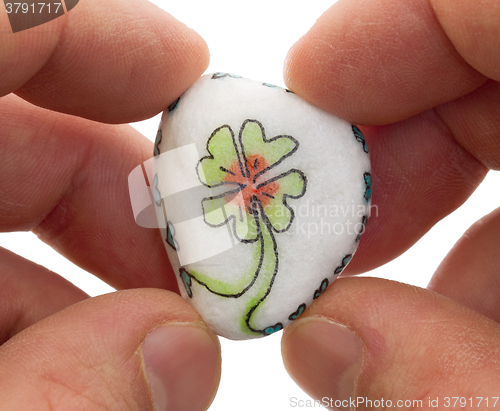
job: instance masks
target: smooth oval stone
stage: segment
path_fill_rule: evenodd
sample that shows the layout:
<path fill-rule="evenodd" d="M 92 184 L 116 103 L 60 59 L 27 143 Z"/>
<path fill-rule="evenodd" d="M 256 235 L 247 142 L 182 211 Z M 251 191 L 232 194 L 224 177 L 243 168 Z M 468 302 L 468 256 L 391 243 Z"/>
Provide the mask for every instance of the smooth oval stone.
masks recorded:
<path fill-rule="evenodd" d="M 230 339 L 245 339 L 265 336 L 280 330 L 300 316 L 313 300 L 319 297 L 348 264 L 356 249 L 368 217 L 371 192 L 370 167 L 367 144 L 358 128 L 310 104 L 290 91 L 265 83 L 254 82 L 228 73 L 216 73 L 202 77 L 164 112 L 155 144 L 153 189 L 157 216 L 169 259 L 177 276 L 180 291 L 215 332 Z"/>

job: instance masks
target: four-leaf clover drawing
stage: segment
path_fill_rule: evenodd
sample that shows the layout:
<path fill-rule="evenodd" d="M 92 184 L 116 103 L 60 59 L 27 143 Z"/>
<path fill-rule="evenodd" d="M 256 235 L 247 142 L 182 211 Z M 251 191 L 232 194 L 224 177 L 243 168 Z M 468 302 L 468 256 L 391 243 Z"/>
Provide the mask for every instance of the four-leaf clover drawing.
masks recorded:
<path fill-rule="evenodd" d="M 238 298 L 252 288 L 258 278 L 263 279 L 259 283 L 259 289 L 249 301 L 241 318 L 241 330 L 248 334 L 270 334 L 283 328 L 282 323 L 277 323 L 263 329 L 253 325 L 252 318 L 269 294 L 279 267 L 279 255 L 275 234 L 287 231 L 294 221 L 294 212 L 288 203 L 288 199 L 298 199 L 306 193 L 307 179 L 303 172 L 294 168 L 275 176 L 270 171 L 296 152 L 299 146 L 298 141 L 291 136 L 281 135 L 268 139 L 263 126 L 258 120 L 244 120 L 237 138 L 229 125 L 224 125 L 216 129 L 207 141 L 208 156 L 201 158 L 197 166 L 198 177 L 201 183 L 208 188 L 224 187 L 223 193 L 204 198 L 202 204 L 205 223 L 214 228 L 229 224 L 236 239 L 243 243 L 258 243 L 252 267 L 245 276 L 236 281 L 229 283 L 213 279 L 205 275 L 181 268 L 180 274 L 189 296 L 192 296 L 192 279 L 213 293 L 227 298 Z"/>

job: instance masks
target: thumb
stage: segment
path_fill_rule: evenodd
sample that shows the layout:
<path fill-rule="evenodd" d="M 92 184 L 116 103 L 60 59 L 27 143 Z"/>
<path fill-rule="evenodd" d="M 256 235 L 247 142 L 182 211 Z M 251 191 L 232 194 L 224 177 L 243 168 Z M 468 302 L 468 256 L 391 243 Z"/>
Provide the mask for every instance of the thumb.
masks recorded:
<path fill-rule="evenodd" d="M 324 405 L 338 409 L 432 408 L 437 407 L 480 409 L 486 407 L 486 397 L 491 408 L 500 394 L 500 328 L 497 323 L 447 298 L 432 292 L 407 285 L 375 278 L 341 278 L 294 323 L 285 330 L 282 342 L 282 352 L 286 369 L 292 377 L 305 391 Z"/>
<path fill-rule="evenodd" d="M 24 411 L 53 409 L 76 410 L 174 410 L 206 410 L 214 397 L 220 377 L 220 347 L 216 336 L 204 326 L 196 312 L 177 295 L 163 290 L 142 289 L 118 292 L 82 301 L 46 318 L 21 332 L 0 347 L 0 401 L 3 409 Z"/>

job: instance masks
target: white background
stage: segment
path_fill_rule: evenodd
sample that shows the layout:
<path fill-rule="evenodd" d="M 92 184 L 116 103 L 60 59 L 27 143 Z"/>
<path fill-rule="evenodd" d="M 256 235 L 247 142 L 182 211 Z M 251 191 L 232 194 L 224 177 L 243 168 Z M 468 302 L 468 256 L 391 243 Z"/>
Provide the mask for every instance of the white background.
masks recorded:
<path fill-rule="evenodd" d="M 277 0 L 242 2 L 222 0 L 214 2 L 197 0 L 166 1 L 154 0 L 156 4 L 197 31 L 208 43 L 211 54 L 211 62 L 207 72 L 221 71 L 235 73 L 254 80 L 263 81 L 283 86 L 282 73 L 283 62 L 290 46 L 314 24 L 314 20 L 334 2 L 319 0 L 305 2 Z M 221 387 L 210 410 L 225 410 L 254 411 L 257 407 L 266 410 L 285 410 L 292 409 L 290 398 L 295 397 L 301 400 L 309 398 L 293 382 L 284 369 L 280 353 L 281 332 L 259 340 L 243 341 L 231 341 L 221 338 L 223 358 Z M 500 172 L 490 172 L 483 183 L 462 207 L 439 223 L 410 250 L 394 261 L 367 274 L 425 287 L 439 263 L 456 241 L 471 224 L 482 216 L 492 211 L 498 204 L 498 188 L 500 184 Z M 38 241 L 32 233 L 9 233 L 0 235 L 0 246 L 7 248 L 64 276 L 92 296 L 113 291 L 110 287 L 67 261 L 46 245 Z M 153 141 L 159 122 L 159 115 L 152 119 L 132 125 Z"/>

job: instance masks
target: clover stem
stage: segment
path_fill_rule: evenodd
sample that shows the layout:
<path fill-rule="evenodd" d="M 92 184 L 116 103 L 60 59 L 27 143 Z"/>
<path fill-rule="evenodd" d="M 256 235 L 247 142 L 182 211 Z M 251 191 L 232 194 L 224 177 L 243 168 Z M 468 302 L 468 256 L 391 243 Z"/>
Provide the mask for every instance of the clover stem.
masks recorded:
<path fill-rule="evenodd" d="M 244 333 L 252 335 L 259 334 L 267 335 L 282 328 L 282 324 L 278 323 L 270 327 L 261 329 L 251 324 L 255 315 L 262 306 L 262 304 L 271 291 L 278 269 L 279 260 L 276 240 L 272 230 L 271 224 L 264 212 L 261 204 L 259 204 L 259 218 L 261 259 L 260 270 L 258 276 L 258 280 L 256 284 L 257 290 L 252 298 L 246 305 L 246 312 L 241 321 L 241 328 Z"/>
<path fill-rule="evenodd" d="M 229 282 L 220 280 L 194 270 L 187 270 L 183 268 L 180 269 L 184 274 L 205 288 L 212 293 L 223 297 L 232 298 L 239 298 L 251 288 L 257 280 L 264 260 L 264 243 L 260 239 L 256 243 L 257 247 L 255 251 L 254 266 L 243 276 L 237 280 Z M 259 224 L 259 220 L 258 216 L 254 216 L 254 224 Z M 259 232 L 259 238 L 263 237 Z"/>
<path fill-rule="evenodd" d="M 192 296 L 190 289 L 190 281 L 193 280 L 212 293 L 223 297 L 234 298 L 239 298 L 252 288 L 252 296 L 246 305 L 240 324 L 242 332 L 249 335 L 268 335 L 284 327 L 280 323 L 261 329 L 252 324 L 254 317 L 271 291 L 278 269 L 279 260 L 276 240 L 270 222 L 263 210 L 262 204 L 259 203 L 255 205 L 257 209 L 254 215 L 255 222 L 259 228 L 259 234 L 258 239 L 255 243 L 256 247 L 254 261 L 256 265 L 239 280 L 235 282 L 225 282 L 192 270 L 180 269 L 181 278 L 189 280 L 189 284 L 185 284 L 188 295 Z"/>

